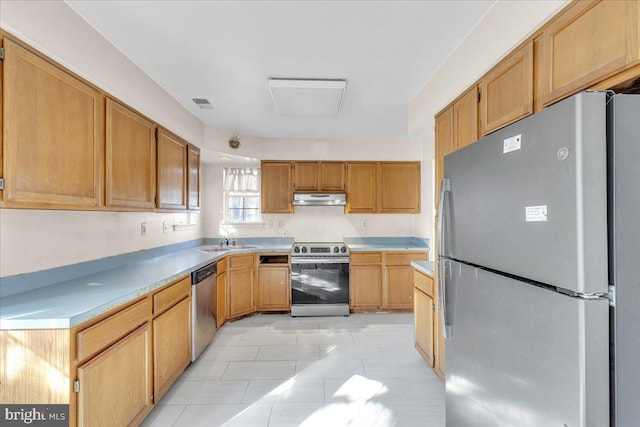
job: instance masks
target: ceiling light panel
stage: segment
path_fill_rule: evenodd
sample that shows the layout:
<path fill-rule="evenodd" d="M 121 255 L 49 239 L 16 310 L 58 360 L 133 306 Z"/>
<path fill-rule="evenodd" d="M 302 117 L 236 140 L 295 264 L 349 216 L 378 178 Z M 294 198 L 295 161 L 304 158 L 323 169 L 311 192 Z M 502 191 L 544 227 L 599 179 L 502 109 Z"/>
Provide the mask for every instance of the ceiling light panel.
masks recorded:
<path fill-rule="evenodd" d="M 268 86 L 278 115 L 283 116 L 316 117 L 336 117 L 340 112 L 346 88 L 346 80 L 295 79 L 274 78 L 269 80 Z"/>

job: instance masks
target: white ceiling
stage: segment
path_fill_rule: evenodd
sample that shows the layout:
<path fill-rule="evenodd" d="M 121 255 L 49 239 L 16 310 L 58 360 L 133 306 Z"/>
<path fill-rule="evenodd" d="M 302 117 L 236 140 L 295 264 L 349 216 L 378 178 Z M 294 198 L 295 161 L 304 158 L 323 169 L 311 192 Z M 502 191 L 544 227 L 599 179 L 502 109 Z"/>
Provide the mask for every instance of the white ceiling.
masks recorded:
<path fill-rule="evenodd" d="M 363 139 L 383 140 L 407 138 L 407 105 L 427 80 L 493 4 L 494 0 L 448 1 L 113 1 L 66 0 L 75 10 L 204 123 L 240 133 L 270 138 Z M 347 87 L 340 115 L 336 117 L 283 117 L 277 115 L 268 88 L 268 78 L 346 79 Z M 201 110 L 192 102 L 191 98 L 208 98 L 215 109 Z"/>

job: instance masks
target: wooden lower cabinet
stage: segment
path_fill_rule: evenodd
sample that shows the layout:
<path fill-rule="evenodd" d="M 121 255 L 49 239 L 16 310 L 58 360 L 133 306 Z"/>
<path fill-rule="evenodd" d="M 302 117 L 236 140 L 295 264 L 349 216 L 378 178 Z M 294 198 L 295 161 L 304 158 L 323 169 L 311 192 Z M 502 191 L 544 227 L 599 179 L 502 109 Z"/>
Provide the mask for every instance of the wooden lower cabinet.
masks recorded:
<path fill-rule="evenodd" d="M 398 251 L 400 252 L 364 252 L 352 253 L 350 259 L 350 309 L 355 310 L 374 310 L 383 309 L 412 311 L 414 307 L 413 302 L 413 269 L 410 265 L 411 261 L 428 259 L 428 251 L 414 252 Z"/>
<path fill-rule="evenodd" d="M 226 322 L 228 313 L 227 314 L 228 304 L 228 289 L 227 270 L 226 268 L 228 260 L 224 259 L 218 262 L 218 273 L 216 281 L 217 302 L 216 319 L 218 329 Z"/>
<path fill-rule="evenodd" d="M 355 265 L 350 267 L 350 305 L 352 309 L 357 310 L 369 309 L 376 310 L 382 308 L 382 292 L 383 270 L 381 265 Z"/>
<path fill-rule="evenodd" d="M 385 267 L 387 282 L 387 300 L 386 304 L 387 308 L 402 309 L 413 309 L 413 267 L 409 266 L 402 266 L 393 265 Z"/>
<path fill-rule="evenodd" d="M 415 270 L 414 275 L 414 298 L 415 346 L 418 351 L 428 363 L 430 367 L 434 368 L 434 351 L 435 347 L 434 338 L 435 328 L 434 330 L 435 303 L 433 297 L 433 278 Z"/>
<path fill-rule="evenodd" d="M 415 346 L 418 351 L 432 368 L 434 367 L 434 325 L 433 321 L 434 313 L 434 302 L 432 297 L 414 287 L 414 308 L 415 330 Z"/>
<path fill-rule="evenodd" d="M 385 285 L 383 290 L 384 300 L 384 307 L 391 309 L 413 310 L 414 306 L 413 301 L 414 273 L 414 269 L 411 265 L 411 261 L 427 260 L 428 256 L 428 252 L 384 252 L 385 274 Z"/>
<path fill-rule="evenodd" d="M 290 310 L 291 304 L 290 268 L 287 264 L 282 266 L 260 266 L 258 270 L 258 287 L 257 310 L 262 311 L 283 311 Z"/>
<path fill-rule="evenodd" d="M 189 364 L 191 360 L 191 298 L 187 297 L 153 320 L 153 345 L 154 351 L 153 355 L 154 365 L 154 402 L 158 403 L 180 375 Z"/>
<path fill-rule="evenodd" d="M 228 269 L 227 273 L 228 281 L 228 296 L 229 304 L 227 313 L 229 319 L 251 313 L 255 310 L 255 258 L 254 254 L 248 254 L 244 255 L 233 255 L 228 258 Z"/>
<path fill-rule="evenodd" d="M 436 373 L 443 382 L 445 380 L 446 368 L 446 340 L 443 335 L 442 330 L 442 325 L 440 311 L 438 308 L 438 292 L 436 287 L 434 291 L 435 313 L 434 317 L 435 321 L 434 333 L 435 357 L 435 364 L 434 369 Z"/>
<path fill-rule="evenodd" d="M 77 425 L 84 427 L 105 427 L 137 425 L 152 408 L 151 363 L 151 332 L 148 322 L 88 362 L 76 368 L 80 386 L 78 394 L 78 412 Z"/>

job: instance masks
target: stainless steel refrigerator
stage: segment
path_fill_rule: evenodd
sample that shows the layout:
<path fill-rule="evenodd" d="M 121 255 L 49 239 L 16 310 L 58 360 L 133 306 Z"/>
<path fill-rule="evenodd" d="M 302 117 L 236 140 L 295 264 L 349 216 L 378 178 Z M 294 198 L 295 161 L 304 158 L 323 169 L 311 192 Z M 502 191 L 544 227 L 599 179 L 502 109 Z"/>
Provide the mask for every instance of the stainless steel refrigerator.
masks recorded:
<path fill-rule="evenodd" d="M 601 92 L 582 92 L 519 121 L 445 157 L 440 202 L 438 261 L 441 311 L 446 339 L 446 426 L 573 427 L 640 426 L 640 312 L 640 95 L 614 95 Z"/>

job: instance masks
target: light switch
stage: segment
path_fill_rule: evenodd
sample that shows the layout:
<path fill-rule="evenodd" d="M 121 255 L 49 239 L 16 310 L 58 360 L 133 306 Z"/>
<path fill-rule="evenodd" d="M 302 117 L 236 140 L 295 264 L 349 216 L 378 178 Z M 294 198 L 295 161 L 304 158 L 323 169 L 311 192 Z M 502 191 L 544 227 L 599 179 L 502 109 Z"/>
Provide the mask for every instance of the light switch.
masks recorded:
<path fill-rule="evenodd" d="M 146 236 L 147 234 L 147 224 L 146 222 L 142 222 L 141 225 L 141 236 Z"/>

